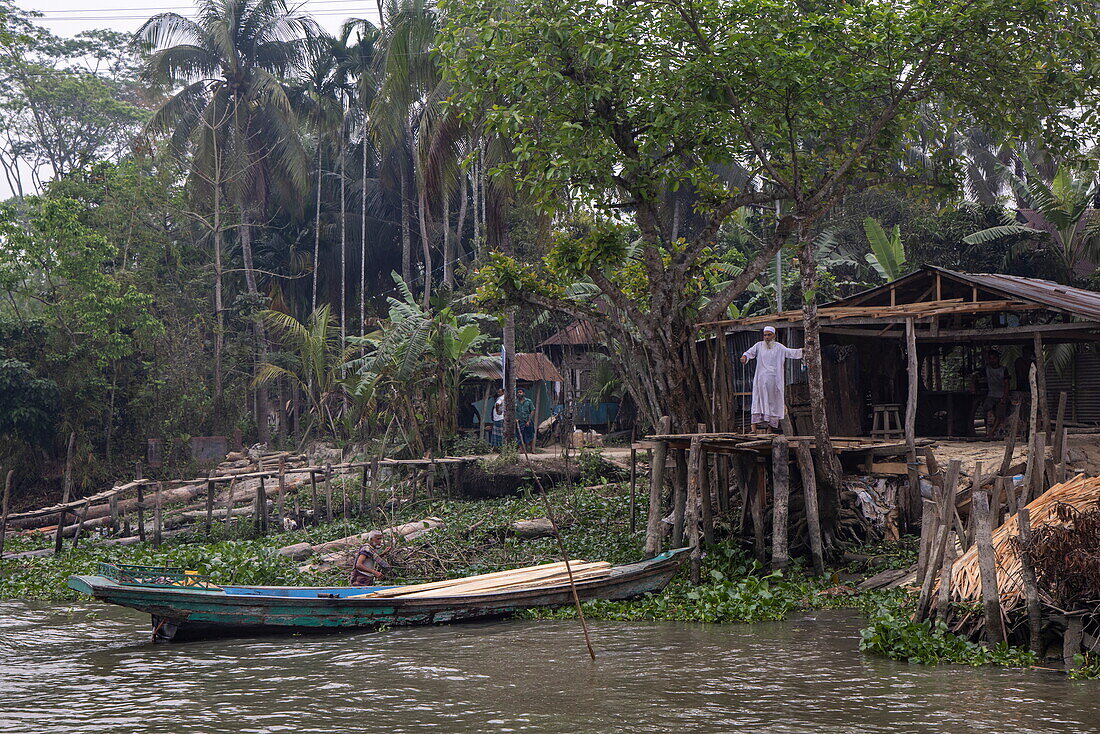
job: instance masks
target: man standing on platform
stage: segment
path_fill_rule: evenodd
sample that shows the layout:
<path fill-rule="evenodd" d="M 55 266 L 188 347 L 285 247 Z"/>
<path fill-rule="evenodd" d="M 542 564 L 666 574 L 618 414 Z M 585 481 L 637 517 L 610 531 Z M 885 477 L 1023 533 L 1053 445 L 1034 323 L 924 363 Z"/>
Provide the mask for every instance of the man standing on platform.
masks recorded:
<path fill-rule="evenodd" d="M 786 359 L 801 359 L 804 350 L 788 348 L 775 340 L 775 328 L 767 325 L 763 331 L 763 339 L 749 348 L 740 358 L 741 363 L 745 364 L 751 359 L 755 359 L 757 363 L 753 384 L 751 411 L 752 429 L 755 433 L 759 424 L 765 424 L 773 429 L 778 429 L 780 422 L 785 415 L 785 382 L 784 365 Z"/>

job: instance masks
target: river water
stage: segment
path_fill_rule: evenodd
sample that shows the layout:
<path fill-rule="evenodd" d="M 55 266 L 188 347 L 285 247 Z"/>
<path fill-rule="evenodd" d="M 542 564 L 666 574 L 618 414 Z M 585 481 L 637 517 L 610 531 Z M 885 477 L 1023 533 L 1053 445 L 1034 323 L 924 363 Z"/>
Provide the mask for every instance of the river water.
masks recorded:
<path fill-rule="evenodd" d="M 912 666 L 858 653 L 859 616 L 834 610 L 782 623 L 734 626 L 594 622 L 592 629 L 598 660 L 589 662 L 577 623 L 513 621 L 312 636 L 265 637 L 159 645 L 148 643 L 149 618 L 129 610 L 99 605 L 62 606 L 0 601 L 0 733 L 48 733 L 315 732 L 910 732 L 993 733 L 1100 732 L 1100 682 L 1074 682 L 1052 672 Z"/>

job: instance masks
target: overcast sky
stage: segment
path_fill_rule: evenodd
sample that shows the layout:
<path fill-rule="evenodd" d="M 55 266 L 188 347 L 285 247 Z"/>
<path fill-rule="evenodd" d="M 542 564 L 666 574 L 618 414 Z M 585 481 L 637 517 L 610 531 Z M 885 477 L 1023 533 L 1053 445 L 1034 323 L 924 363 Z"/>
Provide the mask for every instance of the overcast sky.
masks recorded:
<path fill-rule="evenodd" d="M 41 11 L 45 17 L 34 19 L 36 23 L 48 28 L 57 35 L 72 36 L 84 30 L 106 28 L 118 31 L 136 31 L 145 20 L 159 12 L 172 11 L 187 15 L 195 5 L 179 0 L 101 0 L 95 3 L 76 0 L 17 0 L 17 5 L 23 9 Z M 374 0 L 305 0 L 301 2 L 289 2 L 289 6 L 303 8 L 316 19 L 319 24 L 331 33 L 337 32 L 344 21 L 352 17 L 365 18 L 377 23 L 377 6 Z"/>

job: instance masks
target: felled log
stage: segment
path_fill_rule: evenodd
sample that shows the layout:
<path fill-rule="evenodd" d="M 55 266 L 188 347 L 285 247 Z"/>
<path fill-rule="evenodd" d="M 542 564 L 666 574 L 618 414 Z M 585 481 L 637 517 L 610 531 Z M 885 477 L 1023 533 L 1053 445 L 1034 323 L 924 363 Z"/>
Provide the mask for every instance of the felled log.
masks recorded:
<path fill-rule="evenodd" d="M 316 555 L 323 556 L 316 562 L 304 565 L 299 570 L 303 572 L 315 571 L 326 566 L 350 564 L 350 554 L 366 543 L 370 531 L 315 545 L 310 546 L 307 553 L 300 543 L 280 548 L 277 552 L 282 555 L 299 560 Z M 384 529 L 382 533 L 392 539 L 410 540 L 433 529 L 445 526 L 445 521 L 436 517 L 430 517 L 422 520 Z"/>
<path fill-rule="evenodd" d="M 554 533 L 552 524 L 549 518 L 538 518 L 533 520 L 523 520 L 512 523 L 508 530 L 508 534 L 519 539 L 525 540 L 534 539 L 545 537 L 552 537 Z M 566 527 L 571 523 L 564 522 L 559 522 L 559 528 Z"/>

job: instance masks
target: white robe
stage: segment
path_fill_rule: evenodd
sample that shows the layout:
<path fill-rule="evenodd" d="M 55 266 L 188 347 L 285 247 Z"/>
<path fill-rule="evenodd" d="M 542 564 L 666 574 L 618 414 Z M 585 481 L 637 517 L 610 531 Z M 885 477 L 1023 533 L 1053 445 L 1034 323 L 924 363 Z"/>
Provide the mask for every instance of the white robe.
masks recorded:
<path fill-rule="evenodd" d="M 753 422 L 767 422 L 773 427 L 778 427 L 780 421 L 785 415 L 785 386 L 784 363 L 786 359 L 802 359 L 803 349 L 788 348 L 776 341 L 772 342 L 772 348 L 768 348 L 763 340 L 749 348 L 743 355 L 751 360 L 755 359 L 757 363 L 753 385 L 751 412 Z"/>

